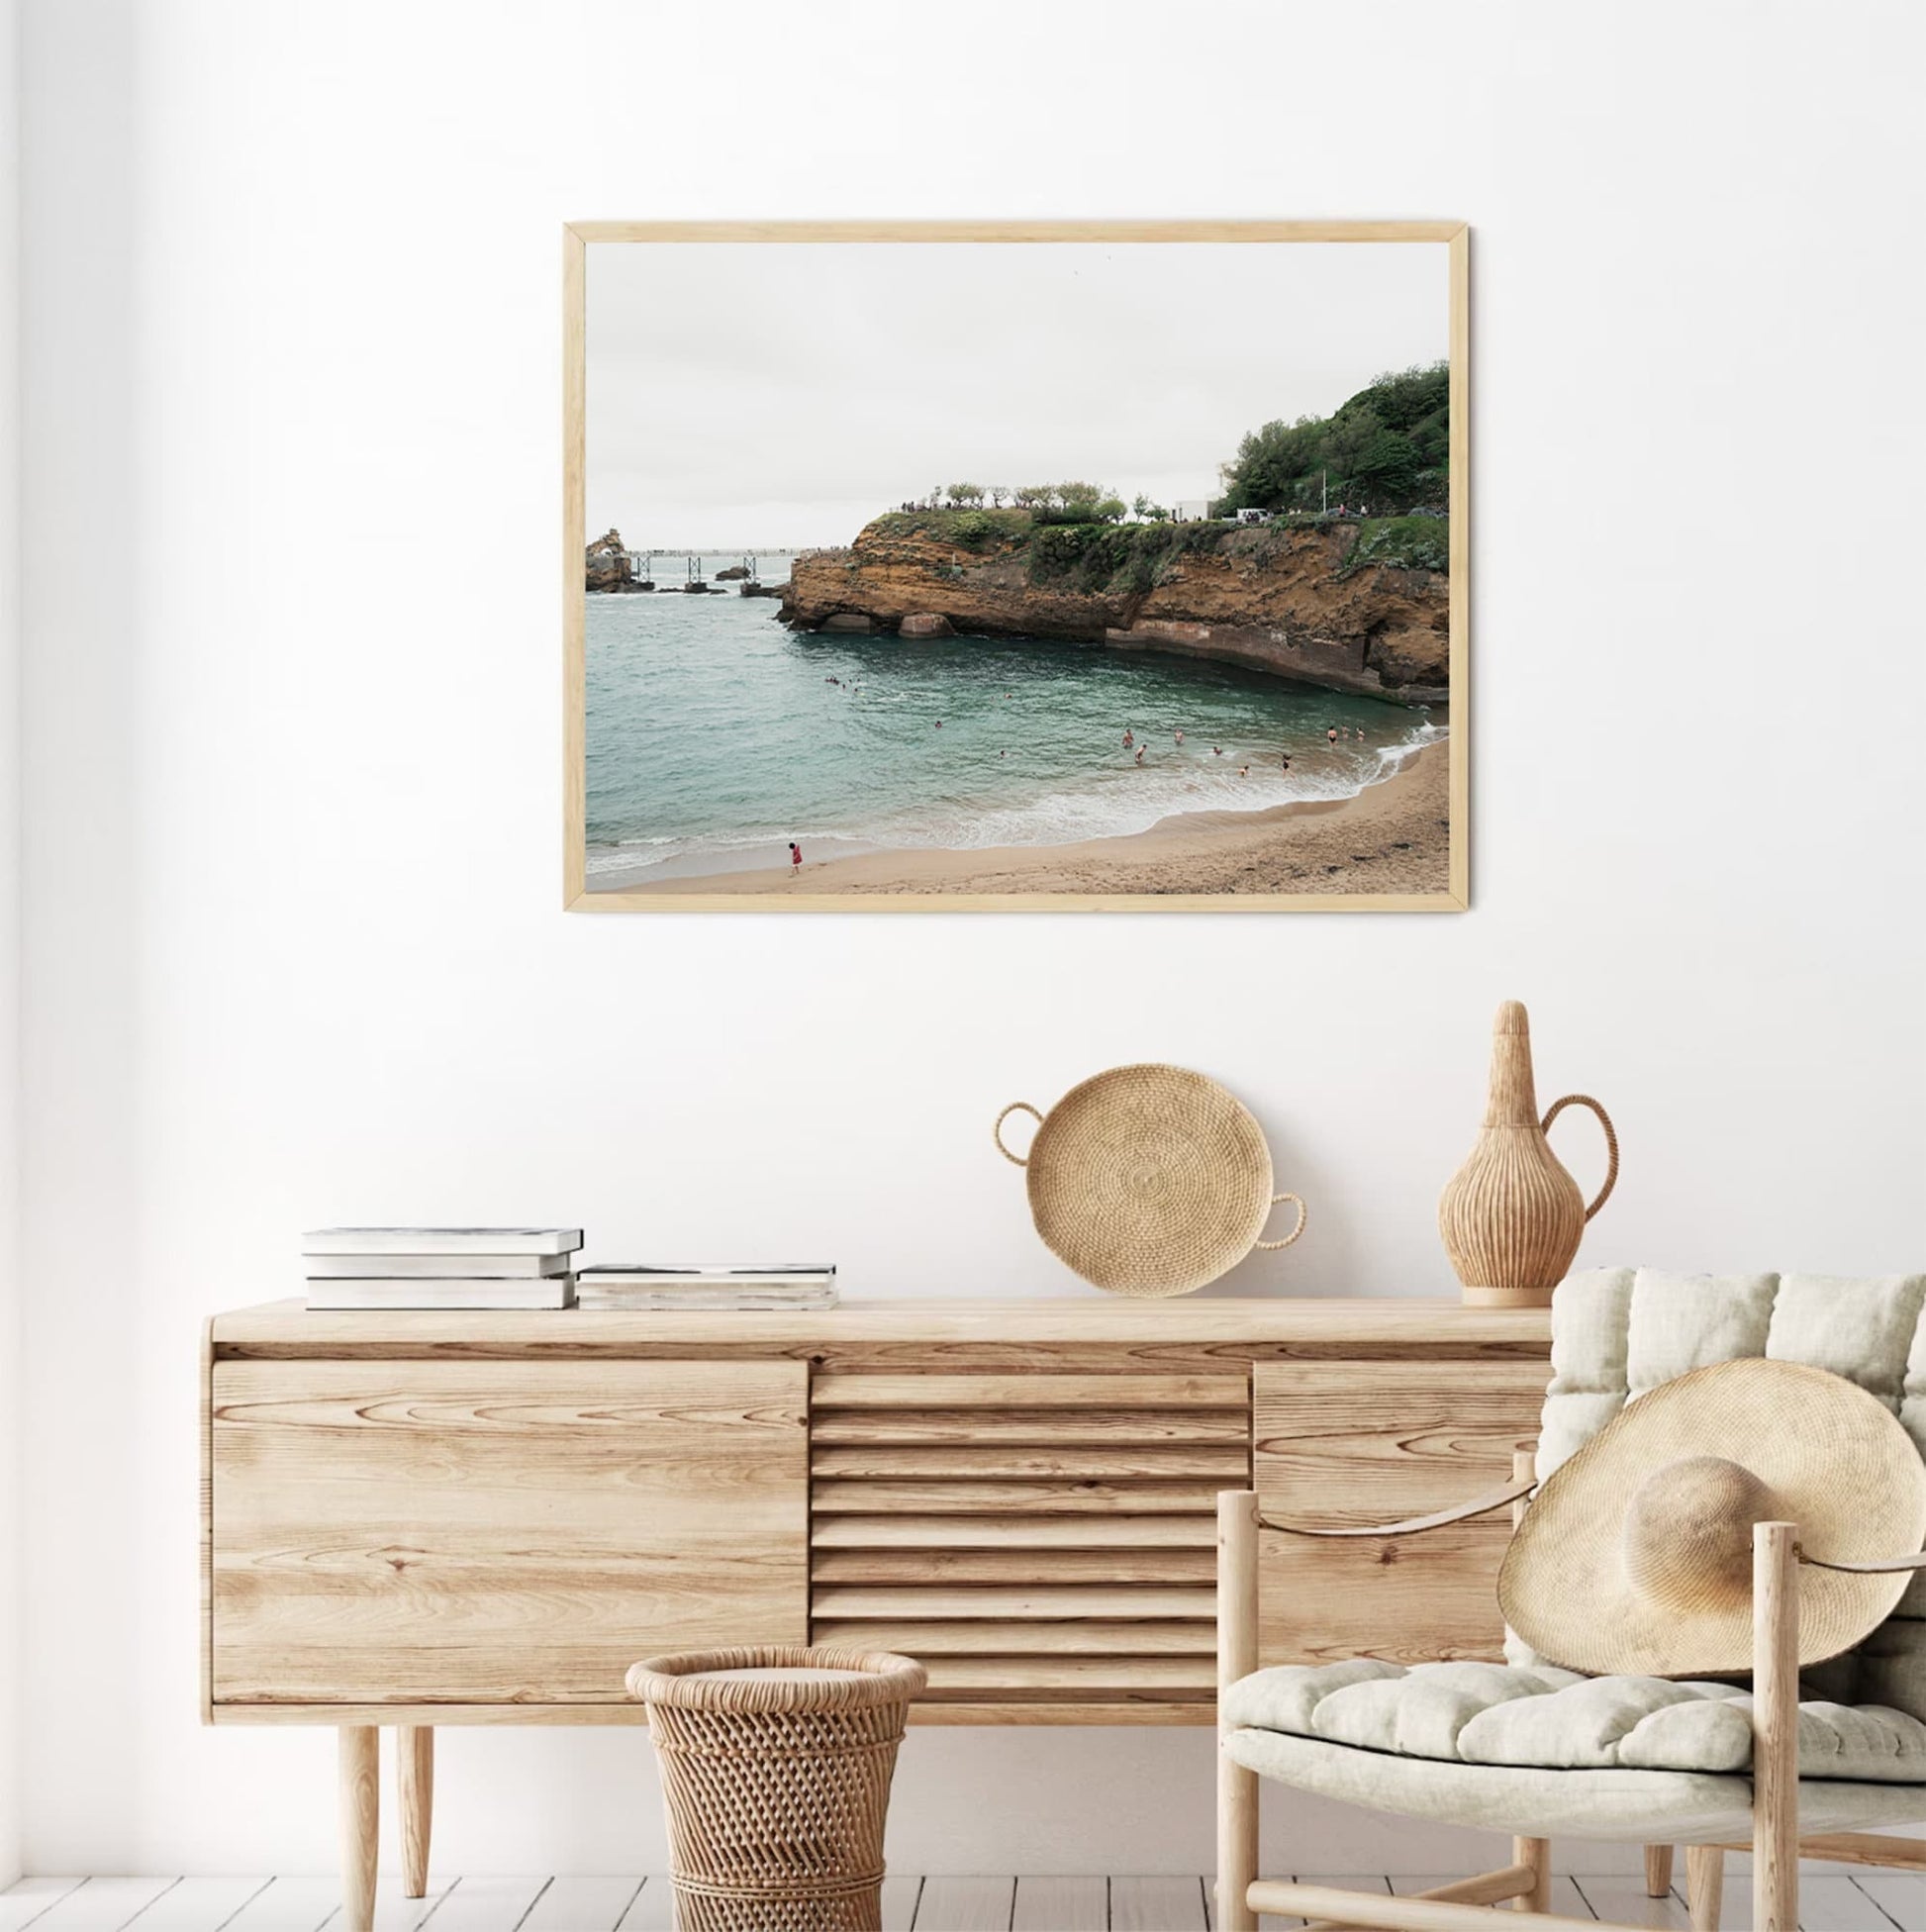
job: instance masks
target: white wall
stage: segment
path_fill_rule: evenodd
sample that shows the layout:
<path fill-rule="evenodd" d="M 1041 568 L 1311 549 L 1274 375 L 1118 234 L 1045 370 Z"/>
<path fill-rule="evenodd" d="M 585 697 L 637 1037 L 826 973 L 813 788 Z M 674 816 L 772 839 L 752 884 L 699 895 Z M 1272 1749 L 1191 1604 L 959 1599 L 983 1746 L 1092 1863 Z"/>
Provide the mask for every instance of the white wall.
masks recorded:
<path fill-rule="evenodd" d="M 19 1259 L 20 778 L 19 526 L 18 160 L 18 8 L 14 0 L 0 0 L 0 1885 L 18 1874 L 20 1853 L 19 1770 L 19 1399 L 20 1395 Z"/>
<path fill-rule="evenodd" d="M 196 1727 L 194 1359 L 203 1314 L 291 1288 L 296 1230 L 327 1219 L 569 1217 L 611 1248 L 832 1252 L 852 1294 L 1077 1294 L 1028 1231 L 1016 1179 L 988 1145 L 993 1112 L 1125 1058 L 1169 1057 L 1225 1078 L 1260 1113 L 1313 1231 L 1233 1280 L 1234 1293 L 1449 1293 L 1432 1205 L 1478 1121 L 1490 1012 L 1506 995 L 1532 1004 L 1544 1091 L 1595 1090 L 1618 1116 L 1626 1173 L 1586 1253 L 1682 1267 L 1917 1268 L 1926 1246 L 1917 613 L 1920 134 L 1911 90 L 1926 33 L 1912 5 L 1505 4 L 544 6 L 396 0 L 27 0 L 27 826 L 28 1860 L 31 1869 L 324 1869 L 332 1857 L 328 1737 Z M 580 216 L 978 214 L 1461 215 L 1476 223 L 1476 911 L 1459 918 L 567 918 L 558 885 L 558 224 Z M 1207 1856 L 1208 1741 L 1191 1733 L 928 1731 L 912 1738 L 897 1805 L 896 1856 L 925 1869 L 1199 1869 Z M 447 1733 L 438 1848 L 451 1869 L 629 1869 L 662 1861 L 645 1742 L 639 1733 Z M 1329 1812 L 1280 1806 L 1275 1854 L 1332 1870 L 1350 1853 Z M 1437 1841 L 1396 1834 L 1359 1852 L 1382 1866 L 1435 1858 Z"/>

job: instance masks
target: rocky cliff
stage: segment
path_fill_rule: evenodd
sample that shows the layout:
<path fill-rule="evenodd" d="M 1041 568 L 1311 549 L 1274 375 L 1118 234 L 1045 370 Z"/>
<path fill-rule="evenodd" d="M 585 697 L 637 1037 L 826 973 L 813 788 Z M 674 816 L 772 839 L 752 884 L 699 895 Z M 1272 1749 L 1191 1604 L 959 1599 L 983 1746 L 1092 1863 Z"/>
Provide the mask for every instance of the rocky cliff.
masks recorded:
<path fill-rule="evenodd" d="M 1222 524 L 1033 527 L 1022 513 L 925 513 L 880 517 L 848 548 L 798 557 L 780 615 L 797 628 L 942 634 L 935 619 L 957 632 L 1042 638 L 1187 654 L 1268 671 L 1308 684 L 1410 703 L 1439 703 L 1448 695 L 1448 616 L 1442 529 L 1417 531 L 1415 543 L 1355 521 L 1240 528 Z"/>
<path fill-rule="evenodd" d="M 612 529 L 605 535 L 586 545 L 586 590 L 590 592 L 616 592 L 627 590 L 633 582 L 632 567 L 619 531 Z"/>

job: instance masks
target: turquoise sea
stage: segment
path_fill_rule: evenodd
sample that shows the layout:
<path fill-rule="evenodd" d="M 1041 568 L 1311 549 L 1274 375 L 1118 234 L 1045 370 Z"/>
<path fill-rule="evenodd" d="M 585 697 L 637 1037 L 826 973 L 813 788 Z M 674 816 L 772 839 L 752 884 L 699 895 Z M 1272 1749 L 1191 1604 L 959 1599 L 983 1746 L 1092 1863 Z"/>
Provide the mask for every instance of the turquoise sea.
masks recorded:
<path fill-rule="evenodd" d="M 671 593 L 589 596 L 586 632 L 589 886 L 782 865 L 793 837 L 809 861 L 873 849 L 1047 845 L 1145 829 L 1174 813 L 1260 809 L 1292 801 L 1349 796 L 1392 771 L 1412 748 L 1443 735 L 1443 717 L 1377 701 L 1307 690 L 1262 674 L 1183 658 L 1024 640 L 960 637 L 924 641 L 792 632 L 777 620 L 778 600 L 740 598 L 731 583 L 705 597 Z M 1142 766 L 1120 742 L 1126 728 L 1147 748 Z M 783 581 L 788 561 L 763 559 L 764 581 Z"/>

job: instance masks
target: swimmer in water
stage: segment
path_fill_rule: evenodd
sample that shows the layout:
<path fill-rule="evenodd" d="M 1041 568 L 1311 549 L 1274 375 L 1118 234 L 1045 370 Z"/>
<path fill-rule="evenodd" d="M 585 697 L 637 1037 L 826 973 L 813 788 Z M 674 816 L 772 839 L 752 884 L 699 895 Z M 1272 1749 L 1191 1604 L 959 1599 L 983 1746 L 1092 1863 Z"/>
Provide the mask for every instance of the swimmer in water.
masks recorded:
<path fill-rule="evenodd" d="M 1181 727 L 1175 730 L 1174 734 L 1175 742 L 1180 745 L 1184 743 L 1185 739 L 1185 735 Z"/>
<path fill-rule="evenodd" d="M 1327 729 L 1327 742 L 1334 747 L 1338 739 L 1338 728 L 1334 724 Z"/>
<path fill-rule="evenodd" d="M 1138 746 L 1135 752 L 1135 757 L 1134 762 L 1140 766 L 1144 763 L 1145 754 L 1143 746 Z"/>
<path fill-rule="evenodd" d="M 1134 743 L 1134 734 L 1130 728 L 1126 728 L 1122 740 L 1123 748 L 1130 749 Z"/>

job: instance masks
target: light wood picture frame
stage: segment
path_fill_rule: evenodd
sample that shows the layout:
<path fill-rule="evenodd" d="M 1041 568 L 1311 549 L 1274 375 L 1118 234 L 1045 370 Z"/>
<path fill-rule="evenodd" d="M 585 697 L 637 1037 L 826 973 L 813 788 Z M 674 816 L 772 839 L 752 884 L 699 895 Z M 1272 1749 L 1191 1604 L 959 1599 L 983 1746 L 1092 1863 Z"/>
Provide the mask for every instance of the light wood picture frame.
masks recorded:
<path fill-rule="evenodd" d="M 1455 912 L 1469 907 L 1469 226 L 1457 221 L 1180 222 L 574 222 L 563 228 L 564 909 L 576 911 L 1018 911 Z M 930 485 L 932 474 L 1041 468 L 1058 449 L 1065 486 Z M 1152 491 L 1196 478 L 1203 496 L 1159 504 Z"/>

